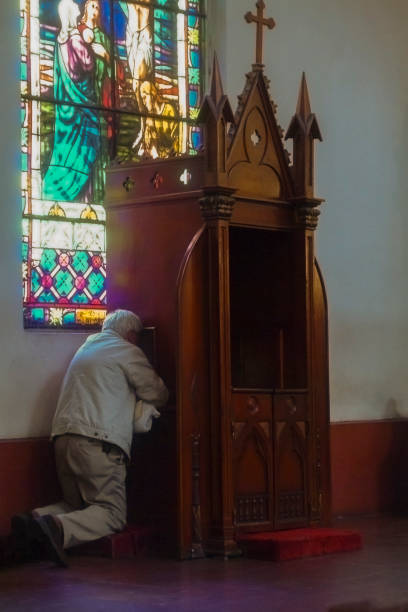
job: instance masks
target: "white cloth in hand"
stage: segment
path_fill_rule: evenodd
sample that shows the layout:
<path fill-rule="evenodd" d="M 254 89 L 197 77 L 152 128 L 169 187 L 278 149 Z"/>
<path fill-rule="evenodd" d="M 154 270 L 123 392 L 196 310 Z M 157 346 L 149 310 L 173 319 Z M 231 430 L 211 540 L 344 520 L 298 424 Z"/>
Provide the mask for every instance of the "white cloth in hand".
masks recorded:
<path fill-rule="evenodd" d="M 136 403 L 134 412 L 133 429 L 134 433 L 146 433 L 150 431 L 152 426 L 153 419 L 160 417 L 160 412 L 156 409 L 154 405 L 142 400 L 138 400 Z"/>

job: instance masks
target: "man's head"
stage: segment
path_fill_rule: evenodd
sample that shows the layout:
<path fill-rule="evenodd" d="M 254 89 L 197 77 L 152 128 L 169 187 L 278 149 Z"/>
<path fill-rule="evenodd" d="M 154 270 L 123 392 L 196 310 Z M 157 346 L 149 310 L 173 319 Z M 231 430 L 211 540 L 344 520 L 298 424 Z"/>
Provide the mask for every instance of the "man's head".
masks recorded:
<path fill-rule="evenodd" d="M 105 319 L 102 327 L 102 331 L 109 329 L 113 330 L 125 339 L 137 345 L 138 335 L 143 328 L 142 322 L 137 314 L 127 310 L 119 309 L 108 314 Z"/>

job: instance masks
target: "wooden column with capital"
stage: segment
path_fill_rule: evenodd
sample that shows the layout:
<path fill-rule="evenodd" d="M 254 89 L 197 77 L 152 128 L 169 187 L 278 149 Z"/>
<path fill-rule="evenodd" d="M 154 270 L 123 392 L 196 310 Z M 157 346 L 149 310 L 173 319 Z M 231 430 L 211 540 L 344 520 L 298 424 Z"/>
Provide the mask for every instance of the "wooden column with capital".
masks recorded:
<path fill-rule="evenodd" d="M 209 536 L 205 546 L 207 553 L 234 556 L 240 553 L 234 538 L 234 511 L 232 461 L 231 396 L 230 312 L 229 273 L 229 224 L 235 202 L 233 198 L 234 189 L 216 187 L 204 188 L 204 195 L 200 200 L 201 213 L 205 221 L 208 235 L 208 268 L 209 272 L 208 285 L 209 296 L 210 398 L 211 474 L 211 504 L 209 522 Z"/>

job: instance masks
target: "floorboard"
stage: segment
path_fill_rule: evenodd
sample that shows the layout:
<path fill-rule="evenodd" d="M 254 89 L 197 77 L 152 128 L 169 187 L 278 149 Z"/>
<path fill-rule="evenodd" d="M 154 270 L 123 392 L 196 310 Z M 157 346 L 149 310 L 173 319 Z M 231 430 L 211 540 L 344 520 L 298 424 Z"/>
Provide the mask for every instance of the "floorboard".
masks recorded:
<path fill-rule="evenodd" d="M 361 530 L 365 547 L 359 551 L 284 562 L 266 562 L 240 558 L 228 561 L 217 558 L 183 562 L 150 558 L 113 561 L 105 558 L 72 556 L 69 570 L 60 569 L 44 561 L 0 569 L 0 611 L 5 612 L 154 612 L 161 610 L 180 612 L 245 612 L 313 612 L 328 611 L 340 606 L 345 610 L 408 610 L 408 517 L 367 517 L 340 521 L 335 525 Z"/>

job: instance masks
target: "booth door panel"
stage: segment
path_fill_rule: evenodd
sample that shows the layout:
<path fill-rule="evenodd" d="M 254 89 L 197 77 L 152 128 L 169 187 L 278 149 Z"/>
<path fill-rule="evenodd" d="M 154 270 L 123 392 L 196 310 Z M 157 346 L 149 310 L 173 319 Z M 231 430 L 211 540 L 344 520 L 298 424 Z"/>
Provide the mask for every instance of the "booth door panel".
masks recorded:
<path fill-rule="evenodd" d="M 233 459 L 235 510 L 235 522 L 239 531 L 267 530 L 273 528 L 273 501 L 272 430 L 271 395 L 241 392 L 234 392 L 232 396 L 233 414 L 232 432 L 233 436 Z"/>
<path fill-rule="evenodd" d="M 277 528 L 295 527 L 307 524 L 309 511 L 307 477 L 308 479 L 308 442 L 307 393 L 286 392 L 281 394 L 274 394 L 274 431 L 275 435 L 274 446 L 275 486 L 275 507 L 276 517 L 275 524 Z"/>

